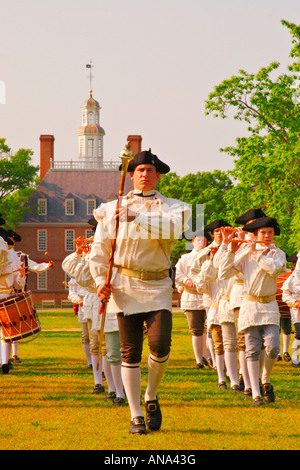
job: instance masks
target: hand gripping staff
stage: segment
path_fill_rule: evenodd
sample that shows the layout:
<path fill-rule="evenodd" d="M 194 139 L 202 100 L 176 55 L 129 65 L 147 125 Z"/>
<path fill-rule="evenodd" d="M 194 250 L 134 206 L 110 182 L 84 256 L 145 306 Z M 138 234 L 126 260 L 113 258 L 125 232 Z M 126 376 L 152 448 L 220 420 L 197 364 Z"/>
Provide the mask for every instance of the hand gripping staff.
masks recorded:
<path fill-rule="evenodd" d="M 128 141 L 124 148 L 121 152 L 119 156 L 122 161 L 121 175 L 120 184 L 117 202 L 116 209 L 116 214 L 119 209 L 120 205 L 120 200 L 124 193 L 124 189 L 126 177 L 128 166 L 130 162 L 134 156 L 129 142 Z M 107 287 L 110 283 L 112 274 L 112 270 L 114 261 L 114 256 L 116 245 L 116 241 L 119 225 L 119 217 L 115 217 L 115 223 L 114 234 L 111 243 L 111 249 L 107 274 L 106 283 Z M 105 319 L 106 314 L 107 302 L 102 300 L 101 308 L 99 314 L 102 314 L 100 331 L 98 331 L 99 343 L 99 348 L 97 369 L 99 366 L 100 358 Z"/>

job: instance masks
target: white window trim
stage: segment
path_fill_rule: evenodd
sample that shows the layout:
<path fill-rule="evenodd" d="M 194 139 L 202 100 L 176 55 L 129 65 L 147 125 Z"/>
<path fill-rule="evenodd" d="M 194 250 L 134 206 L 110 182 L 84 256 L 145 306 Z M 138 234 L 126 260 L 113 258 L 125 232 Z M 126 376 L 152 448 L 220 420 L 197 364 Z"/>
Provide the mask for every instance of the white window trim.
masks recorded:
<path fill-rule="evenodd" d="M 67 232 L 72 232 L 72 238 L 70 235 L 70 239 L 72 239 L 72 241 L 75 237 L 75 229 L 65 229 L 65 251 L 68 252 L 75 251 L 75 245 L 74 241 L 72 244 L 72 248 L 69 248 L 68 245 L 68 240 L 70 243 L 70 241 L 67 235 Z"/>
<path fill-rule="evenodd" d="M 47 215 L 47 199 L 45 198 L 38 198 L 39 214 L 37 215 Z M 41 210 L 41 204 L 43 207 L 44 211 Z"/>
<path fill-rule="evenodd" d="M 94 208 L 95 210 L 96 208 L 96 199 L 93 199 L 91 198 L 86 200 L 86 205 L 87 215 L 93 215 Z M 93 202 L 93 208 L 91 212 L 89 209 L 89 203 L 92 202 Z"/>
<path fill-rule="evenodd" d="M 46 229 L 38 229 L 37 232 L 37 251 L 46 251 L 47 249 L 47 241 L 48 243 L 47 236 L 48 234 Z M 40 237 L 43 232 L 45 235 L 45 244 L 41 249 L 40 244 Z"/>
<path fill-rule="evenodd" d="M 75 211 L 75 203 L 74 199 L 70 198 L 66 198 L 68 199 L 65 199 L 65 215 L 74 215 Z M 72 202 L 72 212 L 68 210 L 69 208 L 68 203 L 69 203 Z"/>
<path fill-rule="evenodd" d="M 94 235 L 94 233 L 92 229 L 86 229 L 85 232 L 85 238 L 89 238 Z"/>
<path fill-rule="evenodd" d="M 43 290 L 43 291 L 47 290 L 47 282 L 48 280 L 47 275 L 47 271 L 45 271 L 41 273 L 37 273 L 37 290 Z M 45 281 L 45 286 L 41 287 L 40 282 L 41 284 L 41 279 L 43 284 Z"/>

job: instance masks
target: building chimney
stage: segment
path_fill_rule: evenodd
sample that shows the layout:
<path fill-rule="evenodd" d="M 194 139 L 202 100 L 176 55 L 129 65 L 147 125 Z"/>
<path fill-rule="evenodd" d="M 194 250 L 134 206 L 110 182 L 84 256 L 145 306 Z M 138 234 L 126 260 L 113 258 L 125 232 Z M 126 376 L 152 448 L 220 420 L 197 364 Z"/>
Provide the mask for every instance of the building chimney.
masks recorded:
<path fill-rule="evenodd" d="M 42 181 L 46 173 L 50 170 L 52 162 L 53 162 L 54 158 L 54 141 L 55 139 L 53 135 L 40 135 L 40 180 Z"/>
<path fill-rule="evenodd" d="M 135 155 L 140 152 L 141 152 L 141 150 L 142 136 L 138 135 L 129 135 L 127 139 L 130 143 L 131 145 L 131 149 L 134 155 Z"/>

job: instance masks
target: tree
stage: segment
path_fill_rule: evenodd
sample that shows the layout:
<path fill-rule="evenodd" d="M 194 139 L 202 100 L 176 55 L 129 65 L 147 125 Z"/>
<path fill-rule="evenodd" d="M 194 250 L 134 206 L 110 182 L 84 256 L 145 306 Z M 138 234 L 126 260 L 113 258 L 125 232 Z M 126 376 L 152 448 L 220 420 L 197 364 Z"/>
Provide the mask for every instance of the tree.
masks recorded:
<path fill-rule="evenodd" d="M 200 229 L 204 229 L 204 225 L 217 218 L 223 218 L 226 207 L 224 200 L 224 196 L 233 185 L 231 179 L 225 172 L 218 170 L 212 172 L 198 172 L 195 174 L 189 174 L 181 177 L 174 173 L 169 173 L 162 176 L 158 183 L 157 188 L 164 196 L 181 200 L 191 205 L 192 213 L 192 217 L 189 223 L 190 227 L 190 231 L 185 234 L 187 239 L 178 240 L 175 244 L 171 257 L 172 263 L 175 264 L 180 256 L 186 252 L 186 242 L 191 240 L 193 231 Z"/>
<path fill-rule="evenodd" d="M 281 247 L 289 252 L 299 250 L 300 246 L 296 246 L 295 230 L 298 230 L 292 220 L 296 215 L 295 208 L 299 207 L 300 189 L 300 107 L 295 97 L 295 89 L 298 85 L 300 66 L 299 60 L 287 68 L 291 73 L 276 73 L 280 63 L 274 62 L 267 67 L 262 68 L 255 74 L 240 70 L 236 75 L 216 86 L 206 102 L 206 114 L 212 114 L 216 117 L 227 118 L 230 112 L 235 120 L 244 121 L 247 125 L 249 136 L 236 139 L 236 146 L 228 147 L 220 150 L 234 158 L 234 170 L 228 172 L 236 183 L 224 196 L 226 211 L 231 222 L 241 213 L 253 207 L 263 207 L 269 215 L 277 218 L 282 229 L 280 240 Z M 283 25 L 288 27 L 293 37 L 293 47 L 290 56 L 300 60 L 300 28 L 283 20 Z"/>
<path fill-rule="evenodd" d="M 24 205 L 28 197 L 34 190 L 38 182 L 37 175 L 39 168 L 31 164 L 31 158 L 33 154 L 32 150 L 20 148 L 15 154 L 11 154 L 11 150 L 6 144 L 4 138 L 0 138 L 0 211 L 6 222 L 6 228 L 12 228 L 18 224 L 21 220 L 23 213 L 28 209 Z"/>

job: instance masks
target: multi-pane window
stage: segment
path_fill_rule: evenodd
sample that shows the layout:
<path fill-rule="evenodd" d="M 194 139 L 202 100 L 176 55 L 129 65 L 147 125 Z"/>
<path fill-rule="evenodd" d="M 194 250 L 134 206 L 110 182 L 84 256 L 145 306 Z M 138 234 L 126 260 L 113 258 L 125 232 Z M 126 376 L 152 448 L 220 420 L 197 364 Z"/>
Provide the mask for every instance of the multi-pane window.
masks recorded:
<path fill-rule="evenodd" d="M 93 112 L 89 112 L 88 115 L 88 125 L 92 125 L 95 124 L 95 119 L 94 114 Z"/>
<path fill-rule="evenodd" d="M 75 251 L 75 245 L 73 241 L 75 237 L 75 230 L 73 229 L 66 229 L 65 232 L 65 251 Z"/>
<path fill-rule="evenodd" d="M 102 147 L 102 139 L 99 139 L 98 142 L 98 156 L 101 157 L 102 157 L 103 152 Z"/>
<path fill-rule="evenodd" d="M 39 215 L 47 215 L 47 199 L 43 198 L 39 198 L 38 201 L 38 209 Z"/>
<path fill-rule="evenodd" d="M 74 215 L 74 210 L 75 204 L 74 199 L 66 199 L 65 202 L 65 214 L 68 215 Z"/>
<path fill-rule="evenodd" d="M 46 251 L 47 249 L 47 230 L 43 229 L 38 229 L 37 232 L 37 251 Z"/>
<path fill-rule="evenodd" d="M 88 139 L 88 155 L 89 157 L 93 157 L 94 155 L 94 139 Z"/>
<path fill-rule="evenodd" d="M 79 153 L 80 155 L 84 155 L 84 139 L 82 138 L 80 138 L 79 143 Z"/>
<path fill-rule="evenodd" d="M 94 234 L 93 230 L 91 229 L 86 229 L 85 232 L 85 237 L 88 238 L 92 237 Z"/>
<path fill-rule="evenodd" d="M 47 271 L 45 271 L 41 273 L 37 273 L 37 289 L 40 290 L 46 290 L 47 288 Z"/>
<path fill-rule="evenodd" d="M 88 199 L 87 202 L 87 215 L 93 215 L 94 208 L 95 210 L 96 208 L 96 200 L 94 199 Z"/>

